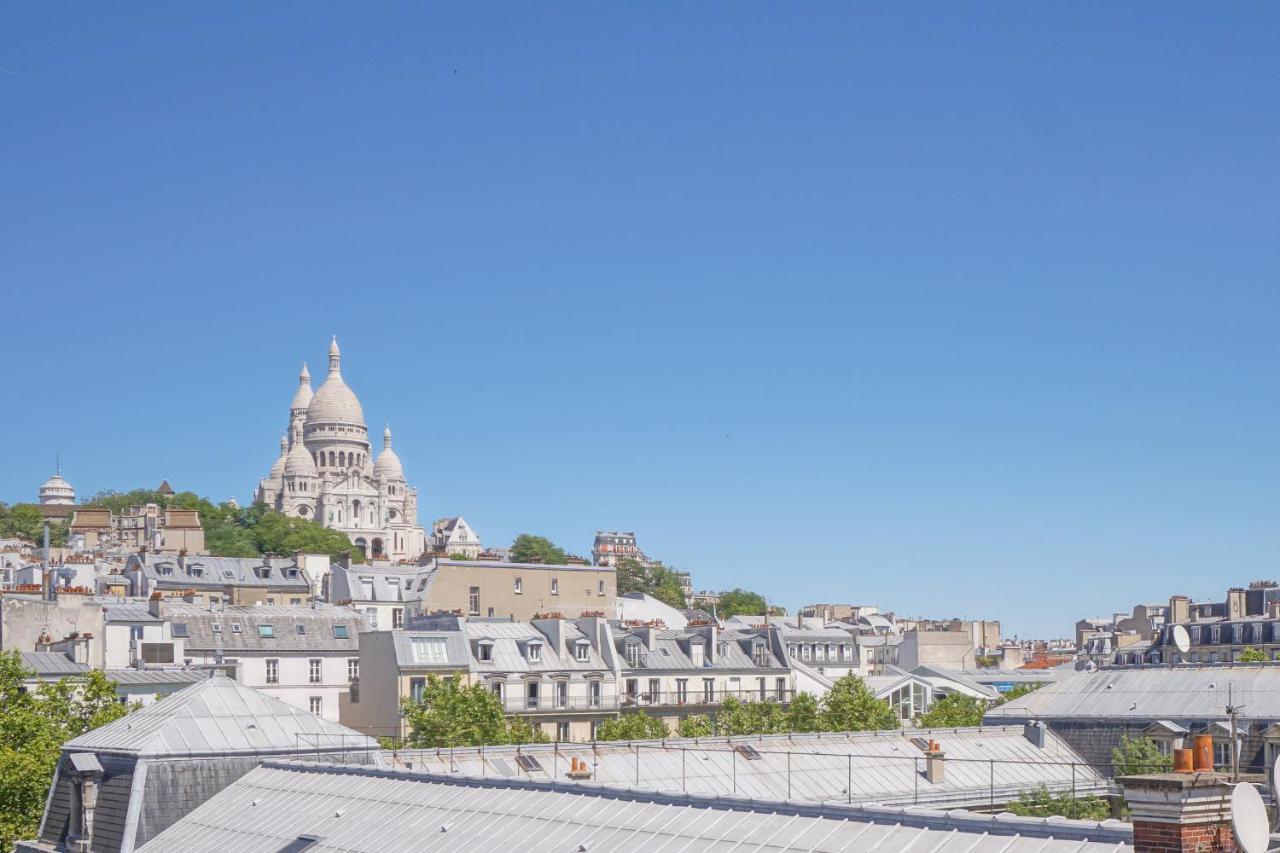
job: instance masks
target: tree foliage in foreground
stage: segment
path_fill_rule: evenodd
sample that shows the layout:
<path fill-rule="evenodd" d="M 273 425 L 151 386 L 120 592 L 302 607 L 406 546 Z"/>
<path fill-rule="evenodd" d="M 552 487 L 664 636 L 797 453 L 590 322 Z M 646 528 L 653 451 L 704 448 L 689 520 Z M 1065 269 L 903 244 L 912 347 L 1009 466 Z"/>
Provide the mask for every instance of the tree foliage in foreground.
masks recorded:
<path fill-rule="evenodd" d="M 1068 793 L 1056 796 L 1052 795 L 1042 784 L 1038 789 L 1020 794 L 1018 799 L 1008 804 L 1007 810 L 1016 815 L 1034 817 L 1060 816 L 1079 820 L 1104 820 L 1110 817 L 1110 806 L 1106 801 L 1094 795 L 1087 795 L 1083 797 L 1073 797 Z"/>
<path fill-rule="evenodd" d="M 407 746 L 418 748 L 536 743 L 549 741 L 545 734 L 522 719 L 506 717 L 501 700 L 483 685 L 460 686 L 455 679 L 444 680 L 432 673 L 428 678 L 420 700 L 404 699 L 400 713 L 410 725 Z"/>
<path fill-rule="evenodd" d="M 1267 654 L 1263 651 L 1251 646 L 1246 648 L 1242 651 L 1238 661 L 1241 662 L 1268 662 Z"/>
<path fill-rule="evenodd" d="M 716 614 L 720 620 L 728 619 L 736 615 L 764 615 L 767 609 L 765 599 L 760 594 L 739 588 L 720 592 L 718 604 L 716 606 Z"/>
<path fill-rule="evenodd" d="M 648 715 L 642 712 L 623 713 L 617 718 L 602 721 L 597 730 L 597 740 L 604 741 L 661 739 L 669 736 L 669 732 L 665 723 L 660 719 Z"/>
<path fill-rule="evenodd" d="M 91 671 L 85 680 L 46 682 L 29 691 L 23 691 L 23 680 L 35 676 L 23 664 L 17 650 L 0 653 L 0 745 L 0 850 L 10 850 L 16 840 L 35 838 L 62 745 L 67 741 L 127 714 L 132 709 L 117 702 L 115 682 L 106 678 L 102 671 Z"/>

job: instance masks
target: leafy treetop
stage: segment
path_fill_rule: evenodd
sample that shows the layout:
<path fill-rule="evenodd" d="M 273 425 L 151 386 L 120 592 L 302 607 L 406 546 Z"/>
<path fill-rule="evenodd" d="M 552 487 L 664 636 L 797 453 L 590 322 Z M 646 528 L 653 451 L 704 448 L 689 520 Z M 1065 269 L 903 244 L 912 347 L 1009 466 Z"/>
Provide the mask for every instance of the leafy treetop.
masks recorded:
<path fill-rule="evenodd" d="M 652 596 L 674 608 L 684 609 L 687 605 L 678 573 L 657 562 L 647 566 L 632 558 L 619 559 L 616 569 L 618 593 L 641 592 Z"/>
<path fill-rule="evenodd" d="M 535 535 L 527 533 L 522 533 L 514 540 L 510 550 L 510 559 L 514 562 L 557 564 L 565 564 L 568 554 L 545 537 Z"/>
<path fill-rule="evenodd" d="M 411 727 L 407 745 L 417 748 L 514 744 L 547 741 L 545 734 L 519 718 L 506 718 L 500 700 L 483 685 L 460 686 L 455 679 L 444 680 L 434 674 L 430 674 L 420 700 L 405 699 L 400 711 Z"/>

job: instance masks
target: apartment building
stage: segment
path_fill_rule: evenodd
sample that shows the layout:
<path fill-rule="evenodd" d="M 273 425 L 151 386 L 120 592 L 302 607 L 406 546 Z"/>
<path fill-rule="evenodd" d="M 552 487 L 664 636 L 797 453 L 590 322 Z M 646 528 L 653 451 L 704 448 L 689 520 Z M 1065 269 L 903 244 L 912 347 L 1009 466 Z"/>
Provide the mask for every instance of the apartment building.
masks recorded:
<path fill-rule="evenodd" d="M 185 554 L 159 554 L 144 550 L 129 557 L 121 574 L 99 578 L 102 591 L 117 597 L 150 597 L 152 593 L 190 593 L 189 597 L 206 605 L 211 602 L 239 605 L 257 604 L 298 606 L 306 604 L 312 593 L 312 586 L 303 566 L 304 556 L 239 558 L 200 556 Z"/>
<path fill-rule="evenodd" d="M 471 683 L 471 659 L 466 638 L 459 626 L 436 630 L 372 630 L 359 633 L 358 678 L 352 682 L 348 696 L 340 701 L 339 719 L 342 724 L 374 737 L 405 738 L 409 733 L 408 725 L 399 712 L 404 701 L 420 699 L 431 675 L 447 680 L 453 679 L 464 685 Z"/>
<path fill-rule="evenodd" d="M 331 603 L 351 607 L 363 613 L 372 631 L 400 629 L 404 626 L 407 608 L 420 599 L 428 584 L 429 569 L 420 567 L 397 565 L 349 565 L 337 564 L 329 571 L 328 599 Z"/>
<path fill-rule="evenodd" d="M 609 566 L 563 565 L 467 560 L 430 559 L 421 567 L 427 570 L 426 583 L 419 592 L 415 586 L 415 600 L 407 604 L 406 617 L 443 612 L 471 617 L 506 618 L 517 621 L 530 621 L 536 614 L 559 613 L 569 618 L 598 614 L 610 619 L 616 616 L 616 570 Z"/>
<path fill-rule="evenodd" d="M 649 564 L 649 559 L 638 546 L 635 533 L 631 531 L 607 531 L 597 530 L 592 549 L 592 565 L 615 567 L 620 560 L 631 559 L 643 564 Z"/>
<path fill-rule="evenodd" d="M 269 605 L 216 605 L 212 611 L 206 606 L 165 601 L 160 613 L 170 624 L 172 637 L 183 642 L 184 656 L 196 664 L 238 665 L 239 681 L 329 721 L 338 721 L 341 698 L 348 692 L 350 683 L 359 677 L 359 634 L 368 628 L 362 615 L 349 608 L 317 603 L 307 606 Z"/>

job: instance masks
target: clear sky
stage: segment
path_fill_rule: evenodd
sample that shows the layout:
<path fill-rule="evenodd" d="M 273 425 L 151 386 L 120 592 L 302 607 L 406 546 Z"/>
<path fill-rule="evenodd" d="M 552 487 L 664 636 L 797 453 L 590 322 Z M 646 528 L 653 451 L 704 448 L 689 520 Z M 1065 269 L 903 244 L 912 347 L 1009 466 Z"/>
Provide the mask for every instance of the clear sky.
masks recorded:
<path fill-rule="evenodd" d="M 1228 585 L 1278 575 L 1280 281 L 1280 6 L 1264 3 L 578 4 L 13 4 L 0 24 L 0 350 L 6 382 L 0 500 L 31 500 L 60 451 L 65 474 L 82 493 L 158 484 L 246 501 L 274 458 L 302 360 L 321 378 L 329 335 L 339 334 L 345 371 L 375 434 L 389 421 L 425 519 L 462 513 L 491 545 L 530 530 L 586 554 L 596 528 L 634 529 L 650 554 L 694 571 L 697 587 L 749 586 L 790 607 L 815 601 L 870 602 L 908 614 L 1001 618 L 1007 634 L 1066 635 L 1075 619 L 1175 594 L 1220 597 Z"/>

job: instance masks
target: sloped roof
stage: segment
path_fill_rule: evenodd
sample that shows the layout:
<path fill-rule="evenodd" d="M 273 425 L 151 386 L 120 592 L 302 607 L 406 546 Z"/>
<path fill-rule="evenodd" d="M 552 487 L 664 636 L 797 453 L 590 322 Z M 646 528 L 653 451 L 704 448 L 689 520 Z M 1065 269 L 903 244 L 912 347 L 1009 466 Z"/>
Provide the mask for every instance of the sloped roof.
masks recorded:
<path fill-rule="evenodd" d="M 875 809 L 844 805 L 800 806 L 781 802 L 650 794 L 614 789 L 556 790 L 544 783 L 510 780 L 457 780 L 444 775 L 396 772 L 380 768 L 317 766 L 272 761 L 251 771 L 143 846 L 140 853 L 167 851 L 263 853 L 305 849 L 311 853 L 378 850 L 384 853 L 417 851 L 536 850 L 646 851 L 667 850 L 734 850 L 743 853 L 795 850 L 829 853 L 876 850 L 900 853 L 1114 853 L 1131 850 L 1132 829 L 1120 824 Z"/>
<path fill-rule="evenodd" d="M 230 606 L 214 611 L 196 605 L 181 602 L 168 605 L 167 618 L 173 624 L 186 626 L 186 648 L 192 650 L 211 650 L 220 647 L 227 653 L 246 651 L 281 652 L 359 652 L 358 633 L 369 628 L 365 617 L 354 609 L 326 604 L 300 605 L 250 605 Z M 335 636 L 334 626 L 346 626 L 346 637 Z M 271 636 L 262 636 L 258 626 L 271 626 Z"/>
<path fill-rule="evenodd" d="M 88 664 L 74 662 L 64 653 L 60 652 L 22 651 L 20 654 L 25 667 L 35 672 L 37 676 L 44 677 L 51 676 L 59 678 L 69 676 L 82 675 L 88 672 L 90 668 Z"/>
<path fill-rule="evenodd" d="M 1241 717 L 1249 720 L 1280 721 L 1280 664 L 1237 665 L 1184 665 L 1102 669 L 1079 673 L 989 710 L 986 719 L 997 723 L 1014 719 L 1097 718 L 1121 718 L 1139 720 L 1188 720 L 1225 718 L 1228 699 L 1243 707 Z"/>
<path fill-rule="evenodd" d="M 216 673 L 151 705 L 71 740 L 63 745 L 64 752 L 84 751 L 124 753 L 144 757 L 277 753 L 293 753 L 322 750 L 376 748 L 378 744 L 365 736 Z"/>

